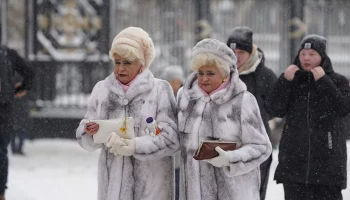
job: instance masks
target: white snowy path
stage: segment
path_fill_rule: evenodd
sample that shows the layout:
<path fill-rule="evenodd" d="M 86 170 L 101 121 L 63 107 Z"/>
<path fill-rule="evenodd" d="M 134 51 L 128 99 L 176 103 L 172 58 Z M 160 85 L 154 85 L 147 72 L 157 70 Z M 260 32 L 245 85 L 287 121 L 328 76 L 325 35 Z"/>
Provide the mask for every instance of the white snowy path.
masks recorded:
<path fill-rule="evenodd" d="M 39 140 L 27 141 L 25 145 L 25 151 L 27 154 L 25 157 L 12 155 L 9 151 L 9 159 L 10 163 L 9 172 L 9 188 L 5 194 L 8 200 L 75 200 L 97 200 L 97 164 L 99 152 L 88 152 L 82 149 L 75 140 L 53 139 L 37 139 Z M 272 164 L 269 184 L 267 194 L 267 200 L 283 200 L 283 190 L 281 185 L 278 185 L 271 179 L 277 165 L 277 151 L 273 152 L 274 160 Z M 350 199 L 350 188 L 343 191 L 343 199 Z M 348 156 L 350 152 L 350 142 L 348 142 Z M 348 172 L 350 172 L 350 163 L 348 160 Z"/>

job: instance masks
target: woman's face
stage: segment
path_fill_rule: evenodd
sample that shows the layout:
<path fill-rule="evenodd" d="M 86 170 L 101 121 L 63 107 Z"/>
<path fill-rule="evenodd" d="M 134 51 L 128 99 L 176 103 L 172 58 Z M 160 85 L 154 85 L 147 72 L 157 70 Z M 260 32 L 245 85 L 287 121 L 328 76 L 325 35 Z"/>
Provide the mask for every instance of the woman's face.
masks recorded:
<path fill-rule="evenodd" d="M 244 50 L 238 49 L 234 49 L 236 50 L 233 50 L 237 58 L 237 67 L 238 69 L 248 60 L 250 56 L 249 52 L 248 52 Z"/>
<path fill-rule="evenodd" d="M 218 68 L 214 66 L 203 66 L 199 68 L 198 73 L 198 81 L 199 87 L 207 93 L 209 94 L 210 93 L 219 87 L 223 82 L 224 77 Z"/>
<path fill-rule="evenodd" d="M 141 72 L 142 64 L 137 60 L 132 61 L 125 59 L 121 57 L 117 54 L 114 54 L 114 73 L 116 77 L 120 82 L 124 84 L 128 84 L 130 82 L 135 78 L 137 74 Z"/>
<path fill-rule="evenodd" d="M 321 56 L 314 50 L 312 49 L 302 49 L 299 54 L 299 59 L 302 67 L 304 71 L 306 71 L 310 72 L 311 70 L 312 69 L 320 65 L 322 60 Z"/>

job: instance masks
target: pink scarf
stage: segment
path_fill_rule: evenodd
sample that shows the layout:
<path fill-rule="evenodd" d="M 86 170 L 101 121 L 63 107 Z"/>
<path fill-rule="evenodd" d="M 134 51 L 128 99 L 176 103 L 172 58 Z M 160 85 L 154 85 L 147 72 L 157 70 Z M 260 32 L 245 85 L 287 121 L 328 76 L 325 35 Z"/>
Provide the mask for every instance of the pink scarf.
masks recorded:
<path fill-rule="evenodd" d="M 138 75 L 138 73 L 133 80 L 126 84 L 121 83 L 116 77 L 117 82 L 121 85 L 124 91 L 125 92 L 126 92 L 132 83 L 133 81 L 134 83 L 134 81 Z"/>
<path fill-rule="evenodd" d="M 131 84 L 136 78 L 140 73 L 138 73 L 134 78 L 133 80 L 126 84 L 121 83 L 116 77 L 118 83 L 121 85 L 124 91 L 125 92 L 126 92 Z M 144 66 L 141 66 L 140 71 L 141 69 L 141 74 L 145 68 Z"/>
<path fill-rule="evenodd" d="M 230 76 L 229 76 L 225 79 L 227 80 L 223 83 L 216 89 L 209 93 L 209 94 L 205 92 L 205 91 L 200 88 L 203 93 L 205 96 L 209 96 L 225 88 L 229 85 L 230 81 Z"/>

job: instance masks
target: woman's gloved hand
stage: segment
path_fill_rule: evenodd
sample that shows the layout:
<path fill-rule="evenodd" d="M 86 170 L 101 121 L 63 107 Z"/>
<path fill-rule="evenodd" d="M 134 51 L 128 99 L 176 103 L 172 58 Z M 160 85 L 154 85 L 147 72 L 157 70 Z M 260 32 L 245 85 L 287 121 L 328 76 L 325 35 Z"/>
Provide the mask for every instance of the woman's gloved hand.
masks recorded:
<path fill-rule="evenodd" d="M 133 139 L 126 139 L 123 141 L 127 144 L 123 146 L 119 149 L 118 150 L 118 154 L 124 156 L 131 156 L 135 154 L 135 140 Z"/>
<path fill-rule="evenodd" d="M 108 136 L 106 145 L 109 149 L 110 147 L 110 153 L 112 153 L 116 156 L 120 155 L 125 156 L 129 156 L 134 155 L 135 151 L 135 143 L 134 139 L 123 139 L 118 135 L 114 132 L 113 132 Z"/>
<path fill-rule="evenodd" d="M 225 151 L 221 148 L 220 147 L 216 147 L 215 149 L 219 154 L 220 155 L 211 159 L 203 160 L 203 161 L 207 162 L 216 167 L 220 167 L 229 166 L 229 153 Z"/>
<path fill-rule="evenodd" d="M 109 152 L 115 154 L 115 156 L 118 156 L 118 151 L 121 147 L 126 145 L 122 140 L 119 135 L 118 135 L 114 132 L 113 132 L 107 137 L 107 141 L 106 145 L 109 149 L 110 148 Z"/>

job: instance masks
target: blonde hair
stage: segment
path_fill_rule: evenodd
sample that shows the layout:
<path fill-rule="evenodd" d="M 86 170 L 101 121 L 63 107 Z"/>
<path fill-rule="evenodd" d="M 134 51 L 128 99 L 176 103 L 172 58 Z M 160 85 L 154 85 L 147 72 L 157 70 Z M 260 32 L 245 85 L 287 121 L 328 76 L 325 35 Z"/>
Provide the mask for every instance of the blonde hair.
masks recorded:
<path fill-rule="evenodd" d="M 220 61 L 220 59 L 216 56 L 212 54 L 206 53 L 196 55 L 193 59 L 192 57 L 191 66 L 192 70 L 198 72 L 199 68 L 203 66 L 212 66 L 217 67 L 224 77 L 227 77 L 229 74 L 229 72 L 224 69 L 229 69 L 229 66 L 225 66 L 224 62 Z"/>
<path fill-rule="evenodd" d="M 109 52 L 110 59 L 111 58 L 114 62 L 114 54 L 118 54 L 121 57 L 130 61 L 134 61 L 137 60 L 141 62 L 144 66 L 144 61 L 141 57 L 141 54 L 138 49 L 132 46 L 125 44 L 120 44 L 113 46 Z"/>

